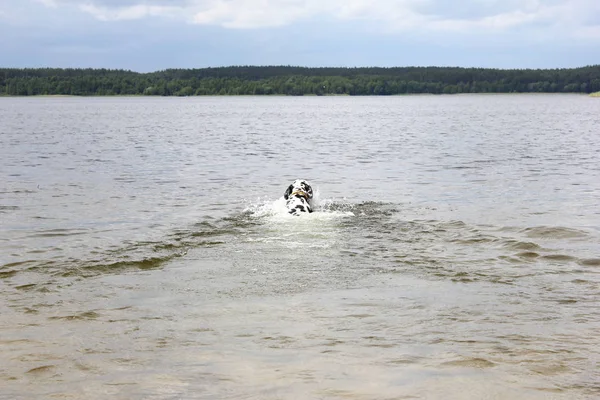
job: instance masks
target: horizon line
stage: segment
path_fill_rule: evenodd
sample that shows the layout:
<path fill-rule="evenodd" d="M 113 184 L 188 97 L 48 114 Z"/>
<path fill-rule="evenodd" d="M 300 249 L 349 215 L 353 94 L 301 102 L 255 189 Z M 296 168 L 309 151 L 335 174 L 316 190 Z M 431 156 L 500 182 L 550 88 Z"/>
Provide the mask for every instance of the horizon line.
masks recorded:
<path fill-rule="evenodd" d="M 238 65 L 229 65 L 185 68 L 181 67 L 172 67 L 145 72 L 137 71 L 132 69 L 118 68 L 94 67 L 54 67 L 50 66 L 30 67 L 8 67 L 0 66 L 0 70 L 38 70 L 42 69 L 73 70 L 96 70 L 119 71 L 141 74 L 150 74 L 173 70 L 202 70 L 215 69 L 238 68 L 286 68 L 309 69 L 338 69 L 342 70 L 363 69 L 424 69 L 428 68 L 447 69 L 464 69 L 510 71 L 540 71 L 573 70 L 589 68 L 600 68 L 600 64 L 592 64 L 574 67 L 536 68 L 515 68 L 463 66 L 446 66 L 434 65 L 420 66 L 416 65 L 394 66 L 355 66 L 351 67 L 345 66 L 320 66 L 316 67 L 297 65 L 289 65 L 280 64 L 264 65 L 240 64 Z"/>

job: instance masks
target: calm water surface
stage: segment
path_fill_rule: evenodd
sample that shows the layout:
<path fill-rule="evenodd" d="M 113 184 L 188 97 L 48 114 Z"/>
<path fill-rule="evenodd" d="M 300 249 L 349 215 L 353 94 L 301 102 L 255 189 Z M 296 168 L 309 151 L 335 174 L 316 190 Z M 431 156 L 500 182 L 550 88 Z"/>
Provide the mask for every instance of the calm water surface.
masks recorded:
<path fill-rule="evenodd" d="M 372 98 L 327 97 L 151 98 L 0 98 L 0 399 L 405 399 L 592 399 L 600 397 L 600 100 L 574 95 L 475 95 Z M 299 217 L 287 216 L 278 200 L 289 183 L 296 178 L 308 178 L 317 191 L 317 212 Z"/>

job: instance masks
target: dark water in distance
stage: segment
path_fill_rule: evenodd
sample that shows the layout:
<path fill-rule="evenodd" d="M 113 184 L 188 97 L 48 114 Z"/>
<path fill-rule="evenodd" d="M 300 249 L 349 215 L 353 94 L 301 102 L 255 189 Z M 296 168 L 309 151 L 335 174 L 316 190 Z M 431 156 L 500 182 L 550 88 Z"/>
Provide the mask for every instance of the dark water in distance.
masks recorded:
<path fill-rule="evenodd" d="M 591 399 L 600 397 L 600 100 L 575 95 L 470 95 L 357 98 L 344 97 L 70 98 L 0 98 L 0 399 L 195 399 L 254 398 L 345 399 Z M 294 218 L 286 214 L 279 199 L 288 184 L 296 178 L 308 178 L 316 190 L 317 213 Z"/>

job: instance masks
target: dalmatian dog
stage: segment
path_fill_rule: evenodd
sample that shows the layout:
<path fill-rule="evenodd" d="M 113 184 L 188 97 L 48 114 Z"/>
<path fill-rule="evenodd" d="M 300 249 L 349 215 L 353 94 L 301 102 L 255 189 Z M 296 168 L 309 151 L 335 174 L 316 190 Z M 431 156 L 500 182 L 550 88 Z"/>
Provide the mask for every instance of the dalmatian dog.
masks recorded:
<path fill-rule="evenodd" d="M 286 206 L 290 214 L 295 215 L 300 215 L 300 213 L 312 213 L 312 206 L 313 190 L 310 184 L 305 180 L 297 179 L 287 189 L 284 194 L 284 198 L 286 201 Z"/>

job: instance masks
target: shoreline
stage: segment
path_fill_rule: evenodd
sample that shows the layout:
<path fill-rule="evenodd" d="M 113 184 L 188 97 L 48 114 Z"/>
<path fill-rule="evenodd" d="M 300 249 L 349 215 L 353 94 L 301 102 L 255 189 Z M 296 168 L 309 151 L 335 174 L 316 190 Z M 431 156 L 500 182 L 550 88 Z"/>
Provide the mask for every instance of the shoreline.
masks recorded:
<path fill-rule="evenodd" d="M 472 93 L 408 93 L 385 95 L 361 95 L 339 94 L 329 94 L 317 95 L 312 93 L 300 95 L 272 94 L 249 94 L 201 95 L 180 96 L 174 95 L 165 96 L 155 95 L 130 94 L 122 95 L 70 95 L 62 94 L 24 95 L 12 95 L 0 94 L 0 98 L 187 98 L 191 97 L 195 98 L 210 97 L 391 97 L 414 96 L 456 96 L 479 95 L 499 96 L 510 95 L 575 95 L 593 97 L 600 97 L 600 92 L 590 93 L 591 94 L 576 92 L 503 92 L 498 93 L 494 92 L 476 92 Z"/>

